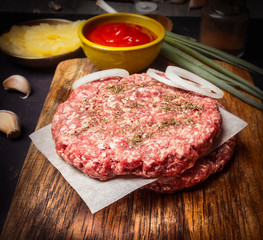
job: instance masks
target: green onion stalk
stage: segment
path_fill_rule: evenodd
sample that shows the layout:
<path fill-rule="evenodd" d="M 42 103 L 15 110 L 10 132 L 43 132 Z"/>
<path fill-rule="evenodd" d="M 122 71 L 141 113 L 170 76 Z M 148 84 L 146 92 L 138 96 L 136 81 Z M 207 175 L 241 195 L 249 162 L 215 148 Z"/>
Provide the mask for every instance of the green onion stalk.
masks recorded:
<path fill-rule="evenodd" d="M 179 34 L 174 33 L 167 31 L 166 32 L 166 36 L 170 37 L 174 39 L 174 41 L 177 41 L 197 50 L 204 53 L 208 55 L 232 64 L 236 66 L 240 67 L 249 71 L 260 75 L 263 76 L 263 69 L 248 62 L 238 57 L 232 55 L 220 50 L 210 46 L 203 44 L 199 42 L 195 39 L 179 35 Z"/>
<path fill-rule="evenodd" d="M 186 53 L 201 61 L 207 65 L 202 66 L 207 71 L 216 76 L 224 80 L 230 84 L 230 85 L 235 86 L 257 98 L 258 98 L 263 101 L 263 91 L 257 87 L 241 77 L 228 70 L 210 59 L 204 56 L 198 52 L 183 44 L 177 41 L 176 41 L 168 36 L 165 37 L 165 42 L 171 45 L 176 47 Z M 197 61 L 194 62 L 197 63 Z"/>
<path fill-rule="evenodd" d="M 257 101 L 242 93 L 232 86 L 230 85 L 233 80 L 226 80 L 218 77 L 222 75 L 218 75 L 213 71 L 211 71 L 210 67 L 188 54 L 169 44 L 165 40 L 160 51 L 160 55 L 179 66 L 188 70 L 211 82 L 218 87 L 228 92 L 241 100 L 254 107 L 262 111 L 263 111 L 263 104 Z M 234 86 L 239 86 L 245 87 L 239 81 L 238 84 L 233 83 Z M 193 40 L 189 40 L 193 42 Z"/>

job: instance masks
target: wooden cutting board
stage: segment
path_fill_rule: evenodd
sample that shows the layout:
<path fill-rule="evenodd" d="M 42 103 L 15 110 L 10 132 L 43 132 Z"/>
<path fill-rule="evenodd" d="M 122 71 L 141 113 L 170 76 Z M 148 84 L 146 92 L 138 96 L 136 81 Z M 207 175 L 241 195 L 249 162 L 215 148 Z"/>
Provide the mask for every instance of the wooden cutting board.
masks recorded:
<path fill-rule="evenodd" d="M 233 97 L 226 93 L 221 102 L 229 111 L 248 122 L 248 126 L 238 134 L 236 151 L 231 161 L 222 172 L 214 175 L 198 186 L 173 194 L 160 194 L 145 190 L 138 190 L 104 209 L 92 215 L 87 206 L 61 175 L 37 149 L 32 143 L 26 158 L 0 239 L 118 239 L 263 239 L 263 209 L 262 205 L 263 189 L 263 143 L 263 113 Z M 53 80 L 38 123 L 37 129 L 50 124 L 53 116 L 58 105 L 67 99 L 71 91 L 71 86 L 74 80 L 88 73 L 97 70 L 88 59 L 74 59 L 63 62 L 58 66 Z M 220 63 L 225 67 L 251 81 L 249 74 L 245 71 L 224 63 Z M 160 58 L 151 66 L 163 70 L 168 64 Z"/>

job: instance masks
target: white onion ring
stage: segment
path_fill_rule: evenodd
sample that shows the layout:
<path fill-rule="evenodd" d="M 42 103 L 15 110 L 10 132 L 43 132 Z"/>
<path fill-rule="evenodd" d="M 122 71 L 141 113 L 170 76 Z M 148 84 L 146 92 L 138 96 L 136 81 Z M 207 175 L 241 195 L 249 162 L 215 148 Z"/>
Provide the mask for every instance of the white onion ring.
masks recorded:
<path fill-rule="evenodd" d="M 110 69 L 94 72 L 84 76 L 78 79 L 73 83 L 72 88 L 75 89 L 84 84 L 88 82 L 91 82 L 102 78 L 109 77 L 116 77 L 114 76 L 123 77 L 127 77 L 129 76 L 129 72 L 127 70 L 123 69 L 116 68 L 114 69 Z"/>
<path fill-rule="evenodd" d="M 147 74 L 151 77 L 167 85 L 174 87 L 178 87 L 180 86 L 176 84 L 168 79 L 157 74 L 157 73 L 164 74 L 164 72 L 159 71 L 155 69 L 151 69 L 151 68 L 147 70 L 146 74 Z"/>
<path fill-rule="evenodd" d="M 204 79 L 193 73 L 181 68 L 173 66 L 168 66 L 165 72 L 166 77 L 176 84 L 179 85 L 179 88 L 196 92 L 203 95 L 218 99 L 223 97 L 224 96 L 224 92 L 220 89 L 210 82 Z M 189 81 L 185 80 L 179 77 L 181 77 L 191 80 Z"/>

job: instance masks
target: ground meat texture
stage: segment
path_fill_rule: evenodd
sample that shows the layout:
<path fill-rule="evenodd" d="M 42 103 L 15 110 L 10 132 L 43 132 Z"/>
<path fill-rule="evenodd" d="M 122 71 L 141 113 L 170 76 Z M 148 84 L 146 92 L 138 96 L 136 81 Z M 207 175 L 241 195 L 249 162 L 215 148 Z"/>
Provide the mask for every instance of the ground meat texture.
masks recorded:
<path fill-rule="evenodd" d="M 227 141 L 217 149 L 212 152 L 204 157 L 196 161 L 195 165 L 181 174 L 174 176 L 167 177 L 163 177 L 152 183 L 146 186 L 145 188 L 153 190 L 158 192 L 165 193 L 173 193 L 177 191 L 192 187 L 202 182 L 210 176 L 210 175 L 221 171 L 229 161 L 233 155 L 236 141 L 236 137 L 233 137 Z"/>
<path fill-rule="evenodd" d="M 158 82 L 146 74 L 135 74 L 125 78 L 108 78 L 85 84 L 74 90 L 67 101 L 59 106 L 53 119 L 52 126 L 52 133 L 57 153 L 67 162 L 73 165 L 91 177 L 107 180 L 117 175 L 128 175 L 132 174 L 143 177 L 148 178 L 179 174 L 194 165 L 196 160 L 210 148 L 214 138 L 218 136 L 220 130 L 221 118 L 217 102 L 213 99 L 191 92 L 177 89 Z"/>

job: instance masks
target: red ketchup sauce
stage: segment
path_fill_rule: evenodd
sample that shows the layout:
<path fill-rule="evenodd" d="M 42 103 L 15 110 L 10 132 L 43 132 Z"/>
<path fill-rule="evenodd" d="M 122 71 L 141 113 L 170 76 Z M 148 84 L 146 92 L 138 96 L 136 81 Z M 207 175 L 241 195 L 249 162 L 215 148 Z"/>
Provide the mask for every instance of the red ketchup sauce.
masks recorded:
<path fill-rule="evenodd" d="M 98 26 L 92 29 L 84 35 L 90 41 L 97 44 L 106 46 L 117 47 L 127 47 L 136 46 L 148 43 L 156 39 L 157 37 L 153 32 L 146 28 L 142 26 L 136 24 L 124 22 L 109 22 L 111 23 L 106 23 Z"/>

